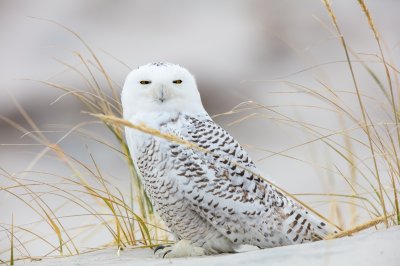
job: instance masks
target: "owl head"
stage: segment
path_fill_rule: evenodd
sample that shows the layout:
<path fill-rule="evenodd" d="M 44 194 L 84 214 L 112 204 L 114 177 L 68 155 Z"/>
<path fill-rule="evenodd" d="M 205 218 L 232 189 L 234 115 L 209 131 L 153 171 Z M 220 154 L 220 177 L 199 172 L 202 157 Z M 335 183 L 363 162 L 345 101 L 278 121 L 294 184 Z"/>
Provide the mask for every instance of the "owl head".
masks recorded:
<path fill-rule="evenodd" d="M 190 114 L 201 114 L 205 113 L 194 77 L 187 69 L 175 64 L 157 62 L 159 63 L 152 63 L 138 67 L 129 73 L 125 81 L 122 92 L 121 98 L 123 109 L 125 119 L 130 119 L 134 114 L 149 112 L 178 112 Z"/>

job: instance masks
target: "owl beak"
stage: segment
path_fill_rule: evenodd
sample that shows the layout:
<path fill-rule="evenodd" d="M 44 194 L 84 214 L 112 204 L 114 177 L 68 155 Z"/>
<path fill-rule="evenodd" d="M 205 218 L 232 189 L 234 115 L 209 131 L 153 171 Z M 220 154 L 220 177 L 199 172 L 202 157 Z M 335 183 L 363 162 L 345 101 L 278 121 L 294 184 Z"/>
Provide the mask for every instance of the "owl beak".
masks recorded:
<path fill-rule="evenodd" d="M 165 93 L 164 89 L 165 88 L 161 89 L 160 96 L 160 98 L 159 98 L 161 102 L 164 102 L 165 100 Z"/>
<path fill-rule="evenodd" d="M 157 91 L 156 95 L 156 99 L 158 100 L 162 103 L 167 100 L 167 87 L 166 89 L 165 85 L 161 85 L 159 89 Z"/>

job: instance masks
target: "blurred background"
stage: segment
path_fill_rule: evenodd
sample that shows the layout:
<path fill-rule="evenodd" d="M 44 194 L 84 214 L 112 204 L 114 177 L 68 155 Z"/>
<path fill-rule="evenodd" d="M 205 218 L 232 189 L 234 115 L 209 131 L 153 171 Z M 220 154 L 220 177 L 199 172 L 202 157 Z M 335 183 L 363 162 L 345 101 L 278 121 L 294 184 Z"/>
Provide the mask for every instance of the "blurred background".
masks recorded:
<path fill-rule="evenodd" d="M 144 1 L 52 0 L 27 1 L 17 0 L 0 0 L 0 115 L 32 131 L 18 108 L 19 104 L 50 140 L 56 142 L 71 128 L 84 121 L 94 121 L 87 115 L 80 112 L 86 109 L 71 96 L 57 98 L 64 93 L 34 80 L 50 82 L 84 90 L 85 85 L 80 76 L 67 69 L 66 64 L 75 66 L 80 63 L 75 53 L 88 54 L 87 50 L 75 36 L 61 27 L 41 19 L 49 19 L 68 27 L 80 35 L 99 57 L 110 77 L 121 87 L 130 69 L 153 61 L 167 61 L 179 64 L 189 69 L 196 77 L 205 107 L 212 116 L 227 112 L 242 102 L 253 101 L 268 106 L 268 110 L 249 110 L 233 115 L 216 116 L 215 120 L 237 138 L 247 149 L 264 174 L 292 193 L 346 191 L 344 182 L 335 180 L 324 167 L 330 168 L 340 164 L 323 145 L 300 145 L 312 138 L 303 131 L 278 122 L 270 110 L 276 110 L 295 119 L 310 121 L 323 127 L 340 129 L 340 121 L 331 113 L 314 107 L 320 104 L 307 95 L 284 93 L 295 90 L 287 84 L 275 81 L 282 79 L 315 88 L 323 83 L 340 90 L 354 91 L 343 50 L 321 1 L 309 0 L 298 1 L 234 0 L 219 1 L 149 0 Z M 34 170 L 63 174 L 68 171 L 49 156 L 33 161 L 43 148 L 3 119 L 0 123 L 0 167 L 10 173 L 17 173 L 33 165 Z M 376 61 L 377 47 L 370 29 L 357 1 L 335 0 L 332 4 L 345 38 L 354 53 L 366 60 Z M 90 152 L 100 162 L 102 170 L 110 176 L 110 180 L 125 192 L 129 191 L 126 165 L 118 154 L 111 152 L 95 142 L 78 135 L 72 134 L 59 143 L 62 148 L 85 162 L 90 162 Z M 399 16 L 400 0 L 372 0 L 367 2 L 393 62 L 398 62 L 400 45 Z M 0 193 L 0 222 L 10 223 L 12 212 L 17 223 L 28 222 L 30 218 L 23 204 L 7 193 Z M 356 69 L 357 78 L 364 92 L 373 98 L 381 97 L 367 72 Z M 113 137 L 101 125 L 91 125 L 90 129 L 113 142 Z M 315 204 L 320 211 L 328 216 L 329 206 Z M 357 102 L 352 98 L 345 98 L 350 106 L 357 110 Z M 301 146 L 275 156 L 271 155 L 297 145 Z M 380 105 L 374 105 L 370 111 L 379 110 Z M 378 66 L 377 73 L 383 73 L 383 68 Z M 5 185 L 7 180 L 0 180 L 0 185 Z M 45 181 L 50 177 L 40 176 Z M 0 249 L 6 245 L 3 240 Z"/>

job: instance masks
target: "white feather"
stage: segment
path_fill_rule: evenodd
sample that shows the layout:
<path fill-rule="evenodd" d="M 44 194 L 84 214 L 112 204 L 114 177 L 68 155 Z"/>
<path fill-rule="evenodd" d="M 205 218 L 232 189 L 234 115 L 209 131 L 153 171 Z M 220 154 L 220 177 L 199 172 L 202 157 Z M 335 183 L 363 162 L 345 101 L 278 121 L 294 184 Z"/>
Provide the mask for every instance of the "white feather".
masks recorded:
<path fill-rule="evenodd" d="M 122 93 L 122 103 L 124 110 L 124 117 L 136 125 L 142 123 L 166 133 L 173 134 L 192 142 L 209 151 L 206 153 L 128 128 L 125 130 L 130 151 L 143 179 L 145 188 L 151 199 L 155 208 L 167 225 L 181 241 L 189 241 L 190 245 L 184 245 L 185 253 L 179 245 L 169 250 L 170 256 L 181 256 L 178 254 L 199 254 L 199 246 L 208 254 L 226 252 L 233 252 L 238 245 L 245 244 L 255 245 L 262 248 L 306 242 L 326 235 L 329 231 L 321 220 L 315 217 L 293 200 L 282 194 L 258 177 L 259 172 L 247 153 L 232 136 L 214 122 L 204 110 L 194 78 L 186 69 L 176 65 L 159 63 L 146 65 L 131 72 L 127 78 Z M 187 246 L 192 246 L 193 252 L 187 250 Z"/>

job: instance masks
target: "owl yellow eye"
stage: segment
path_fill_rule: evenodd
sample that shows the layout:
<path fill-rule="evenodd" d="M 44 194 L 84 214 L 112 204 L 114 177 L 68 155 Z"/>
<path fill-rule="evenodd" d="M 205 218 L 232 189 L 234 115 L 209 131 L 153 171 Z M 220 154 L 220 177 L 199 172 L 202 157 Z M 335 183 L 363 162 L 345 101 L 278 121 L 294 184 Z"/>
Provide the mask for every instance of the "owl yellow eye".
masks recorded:
<path fill-rule="evenodd" d="M 181 84 L 182 82 L 182 80 L 174 80 L 173 83 L 176 84 Z"/>
<path fill-rule="evenodd" d="M 149 84 L 152 82 L 148 80 L 143 80 L 139 82 L 141 83 L 140 84 L 144 85 Z"/>

